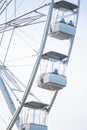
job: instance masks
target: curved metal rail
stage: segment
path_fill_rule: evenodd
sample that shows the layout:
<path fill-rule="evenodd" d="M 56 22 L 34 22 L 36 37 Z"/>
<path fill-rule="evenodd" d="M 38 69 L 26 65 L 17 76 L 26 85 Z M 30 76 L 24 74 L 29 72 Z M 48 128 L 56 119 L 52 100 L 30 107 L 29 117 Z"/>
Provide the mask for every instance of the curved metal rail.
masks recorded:
<path fill-rule="evenodd" d="M 41 43 L 40 50 L 40 51 L 37 58 L 35 65 L 33 69 L 33 73 L 32 71 L 31 76 L 29 82 L 28 82 L 26 90 L 25 90 L 21 105 L 19 107 L 14 114 L 12 119 L 9 124 L 6 130 L 11 130 L 13 126 L 16 121 L 16 120 L 20 113 L 22 108 L 23 107 L 29 92 L 30 92 L 34 79 L 39 66 L 40 61 L 42 57 L 42 55 L 45 45 L 47 37 L 50 24 L 52 13 L 54 2 L 54 0 L 51 0 L 51 3 L 49 8 L 48 15 L 46 23 L 44 30 L 44 32 Z"/>

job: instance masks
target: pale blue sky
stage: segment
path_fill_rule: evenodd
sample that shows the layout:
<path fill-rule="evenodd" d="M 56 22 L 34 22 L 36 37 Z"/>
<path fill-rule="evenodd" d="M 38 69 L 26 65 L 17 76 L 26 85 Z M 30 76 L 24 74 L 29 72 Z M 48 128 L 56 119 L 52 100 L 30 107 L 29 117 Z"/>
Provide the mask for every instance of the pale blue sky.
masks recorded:
<path fill-rule="evenodd" d="M 87 20 L 87 0 L 81 1 L 80 7 L 80 11 L 78 23 L 76 35 L 70 59 L 69 64 L 67 68 L 67 80 L 68 80 L 66 88 L 62 89 L 64 90 L 59 91 L 58 95 L 55 101 L 51 111 L 48 117 L 48 130 L 87 130 L 87 81 L 87 68 L 86 70 L 87 62 L 87 41 Z M 33 5 L 34 7 L 34 4 L 30 4 Z M 1 112 L 1 108 L 0 110 Z M 4 130 L 3 128 L 2 130 Z"/>
<path fill-rule="evenodd" d="M 76 35 L 72 52 L 68 67 L 68 72 L 67 76 L 68 80 L 68 83 L 65 89 L 60 92 L 59 91 L 59 95 L 57 98 L 53 107 L 53 111 L 51 111 L 50 116 L 51 118 L 49 122 L 49 129 L 64 130 L 86 130 L 87 128 L 87 75 L 87 68 L 86 70 L 87 64 L 87 24 L 87 2 L 86 0 L 83 1 L 81 1 L 79 19 L 78 24 L 77 31 Z"/>

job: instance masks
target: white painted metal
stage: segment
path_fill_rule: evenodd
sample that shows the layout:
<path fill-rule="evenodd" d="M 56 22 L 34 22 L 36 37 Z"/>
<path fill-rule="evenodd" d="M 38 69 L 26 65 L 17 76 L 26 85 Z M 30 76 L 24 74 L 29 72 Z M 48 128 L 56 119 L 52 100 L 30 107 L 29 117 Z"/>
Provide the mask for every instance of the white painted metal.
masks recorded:
<path fill-rule="evenodd" d="M 74 41 L 74 37 L 76 36 L 70 38 L 70 47 L 68 52 L 67 59 L 65 63 L 67 66 L 68 64 L 71 53 Z M 54 95 L 52 100 L 48 108 L 48 111 L 49 113 L 51 109 L 55 100 L 58 93 L 58 90 L 57 90 Z M 77 13 L 76 18 L 76 28 L 77 26 L 79 13 L 80 1 L 81 0 L 78 0 L 78 5 L 77 3 L 78 8 L 75 6 L 73 6 L 73 8 L 77 8 L 77 10 L 76 15 Z M 64 4 L 63 3 L 63 7 L 67 7 L 65 6 L 70 7 L 67 9 L 70 9 L 71 6 L 67 6 L 67 3 L 66 5 Z M 57 8 L 58 8 L 58 4 L 57 6 L 54 7 Z"/>
<path fill-rule="evenodd" d="M 59 90 L 66 86 L 67 80 L 66 76 L 62 73 L 61 75 L 59 72 L 59 68 L 58 67 L 51 72 L 46 73 L 42 73 L 38 78 L 38 79 L 37 83 L 38 87 L 45 89 L 51 90 L 52 91 Z M 56 64 L 60 64 L 60 62 L 63 67 L 63 63 L 65 59 L 66 61 L 67 57 L 67 56 L 63 54 L 57 52 L 51 51 L 48 52 L 42 55 L 42 59 L 44 60 L 48 60 L 49 62 L 53 62 L 54 65 L 52 65 L 52 70 L 53 68 L 53 67 L 55 64 L 56 61 Z"/>
<path fill-rule="evenodd" d="M 40 61 L 42 57 L 42 55 L 45 45 L 48 33 L 50 23 L 51 19 L 52 13 L 54 2 L 54 0 L 52 0 L 50 6 L 47 19 L 45 29 L 44 28 L 44 33 L 42 39 L 41 46 L 40 47 L 40 51 L 38 55 L 38 57 L 36 61 L 35 65 L 33 69 L 33 73 L 32 71 L 31 76 L 26 89 L 23 97 L 22 102 L 20 106 L 16 111 L 13 117 L 8 126 L 6 130 L 11 130 L 13 126 L 16 121 L 16 120 L 20 113 L 22 108 L 23 107 L 29 92 L 30 92 L 34 79 L 39 66 Z"/>
<path fill-rule="evenodd" d="M 78 5 L 75 5 L 70 2 L 68 2 L 64 0 L 65 1 L 59 1 L 54 4 L 54 9 L 60 11 L 58 12 L 62 12 L 62 15 L 58 14 L 58 16 L 55 21 L 50 27 L 49 37 L 50 36 L 60 40 L 65 40 L 70 39 L 75 36 L 76 30 L 76 21 L 74 21 L 74 17 L 76 14 L 78 9 Z M 67 17 L 68 21 L 66 19 Z"/>
<path fill-rule="evenodd" d="M 61 89 L 66 86 L 67 81 L 66 76 L 57 74 L 58 73 L 51 72 L 53 73 L 48 73 L 41 75 L 38 79 L 38 85 L 40 88 L 47 89 L 53 91 Z"/>
<path fill-rule="evenodd" d="M 68 24 L 64 22 L 59 22 L 55 24 L 51 29 L 52 32 L 49 33 L 49 36 L 53 37 L 57 39 L 64 40 L 65 39 L 69 39 L 75 36 L 76 31 L 76 27 L 73 25 Z"/>
<path fill-rule="evenodd" d="M 60 1 L 54 4 L 54 0 L 52 0 L 51 3 L 47 19 L 46 24 L 44 31 L 43 37 L 42 38 L 40 50 L 34 67 L 26 89 L 24 95 L 22 99 L 22 102 L 18 109 L 17 109 L 15 113 L 14 112 L 15 111 L 15 107 L 13 102 L 12 101 L 10 96 L 2 79 L 0 77 L 0 86 L 3 94 L 10 110 L 12 114 L 14 113 L 14 116 L 13 117 L 8 126 L 6 130 L 11 130 L 13 126 L 17 120 L 19 115 L 21 111 L 24 106 L 28 107 L 32 109 L 45 109 L 49 113 L 52 107 L 58 93 L 58 89 L 59 90 L 66 86 L 67 82 L 66 76 L 58 74 L 54 74 L 53 72 L 49 73 L 42 74 L 38 79 L 38 86 L 41 88 L 47 89 L 55 92 L 52 99 L 50 105 L 49 103 L 49 107 L 47 104 L 39 102 L 34 102 L 34 101 L 26 103 L 25 102 L 27 97 L 30 92 L 31 88 L 37 72 L 41 59 L 42 58 L 45 60 L 49 60 L 50 58 L 55 59 L 60 61 L 64 64 L 68 65 L 69 60 L 71 53 L 73 45 L 78 20 L 79 8 L 80 4 L 80 0 L 78 0 L 78 5 L 75 5 L 71 3 L 64 0 L 65 1 Z M 50 31 L 49 36 L 53 37 L 60 40 L 70 40 L 70 47 L 67 56 L 64 55 L 56 52 L 50 52 L 47 54 L 42 56 L 45 45 L 48 33 L 53 7 L 53 3 L 54 5 L 54 10 L 62 8 L 63 12 L 63 14 L 62 18 L 64 18 L 64 10 L 65 12 L 69 11 L 74 12 L 76 15 L 76 24 L 72 25 L 69 25 L 69 22 L 63 21 L 56 21 L 54 25 L 52 25 Z M 24 20 L 24 24 L 20 23 L 17 22 L 19 22 L 21 17 L 19 17 L 18 18 L 5 23 L 6 24 L 2 24 L 0 28 L 0 32 L 7 31 L 7 30 L 24 26 L 26 26 L 26 20 Z M 42 128 L 41 125 L 29 124 L 31 125 L 26 126 L 26 130 L 38 130 L 36 129 L 43 130 L 47 130 L 47 127 L 43 126 Z M 42 14 L 39 14 L 36 19 L 43 16 Z M 16 13 L 15 11 L 15 15 L 16 17 Z M 24 17 L 24 16 L 22 17 L 23 19 Z M 66 15 L 65 19 L 67 17 Z M 27 17 L 28 13 L 26 16 Z M 5 29 L 6 26 L 6 31 Z M 75 13 L 74 11 L 75 9 Z"/>
<path fill-rule="evenodd" d="M 13 115 L 16 110 L 15 106 L 11 98 L 11 96 L 10 96 L 5 84 L 2 78 L 0 76 L 0 90 L 1 90 L 6 102 L 11 113 Z M 20 121 L 19 116 L 16 121 L 17 128 L 19 128 L 19 123 Z"/>
<path fill-rule="evenodd" d="M 68 57 L 66 63 L 67 64 L 68 64 L 70 57 L 73 45 L 74 41 L 74 37 L 70 39 L 70 47 L 68 53 Z M 77 27 L 78 20 L 79 12 L 80 4 L 80 0 L 78 0 L 78 7 L 77 12 L 76 25 L 76 29 Z"/>

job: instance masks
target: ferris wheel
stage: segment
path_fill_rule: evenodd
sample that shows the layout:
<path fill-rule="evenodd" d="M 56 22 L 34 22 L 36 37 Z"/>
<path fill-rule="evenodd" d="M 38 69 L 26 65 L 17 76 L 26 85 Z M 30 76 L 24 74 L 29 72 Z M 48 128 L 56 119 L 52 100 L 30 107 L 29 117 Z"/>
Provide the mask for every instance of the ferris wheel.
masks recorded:
<path fill-rule="evenodd" d="M 18 130 L 35 130 L 33 129 L 47 130 L 46 118 L 50 111 L 56 98 L 59 91 L 66 87 L 67 83 L 66 69 L 68 65 L 72 49 L 74 42 L 78 20 L 80 0 L 71 0 L 73 1 L 65 0 L 61 0 L 53 1 L 55 0 L 47 1 L 43 1 L 37 2 L 33 1 L 29 3 L 25 0 L 18 0 L 20 1 L 12 0 L 2 0 L 0 4 L 0 15 L 1 19 L 0 26 L 0 90 L 2 94 L 10 113 L 11 113 L 11 117 L 4 128 L 7 130 L 11 130 L 15 124 Z M 3 116 L 6 118 L 7 113 Z M 3 120 L 5 122 L 4 117 Z"/>

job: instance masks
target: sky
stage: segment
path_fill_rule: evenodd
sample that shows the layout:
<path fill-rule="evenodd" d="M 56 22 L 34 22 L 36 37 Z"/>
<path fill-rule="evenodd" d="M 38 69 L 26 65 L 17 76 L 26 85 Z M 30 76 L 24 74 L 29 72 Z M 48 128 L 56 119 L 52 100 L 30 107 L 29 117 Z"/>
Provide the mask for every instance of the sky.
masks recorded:
<path fill-rule="evenodd" d="M 59 130 L 87 130 L 87 84 L 86 80 L 87 68 L 86 70 L 87 63 L 86 59 L 87 55 L 86 56 L 87 44 L 86 45 L 87 37 L 86 35 L 87 33 L 86 27 L 87 29 L 87 24 L 86 26 L 87 20 L 87 13 L 86 15 L 87 9 L 87 1 L 85 0 L 83 1 L 81 0 L 79 17 L 78 24 L 76 32 L 76 34 L 72 51 L 68 66 L 67 67 L 67 84 L 65 88 L 59 91 L 59 92 L 52 108 L 48 116 L 47 122 L 48 126 L 48 130 L 54 130 L 52 129 Z M 5 110 L 6 104 L 3 104 L 4 100 L 3 103 L 0 99 L 1 105 L 0 112 L 1 114 L 3 111 L 3 107 L 6 114 Z M 3 123 L 2 119 L 0 122 L 0 124 L 2 127 L 0 130 L 4 130 L 4 128 L 3 126 L 5 122 Z M 18 71 L 21 75 L 21 69 L 13 68 L 12 71 Z M 31 2 L 31 5 L 34 6 L 33 2 Z M 1 100 L 3 98 L 2 94 L 1 96 Z M 9 116 L 5 118 L 7 118 L 8 121 L 9 117 Z M 28 74 L 26 75 L 25 73 L 26 79 Z M 15 46 L 13 47 L 16 49 L 17 49 Z M 9 113 L 8 115 L 10 115 L 9 110 L 8 113 Z M 3 113 L 3 116 L 6 115 Z M 20 47 L 20 45 L 17 46 Z M 8 57 L 11 58 L 10 56 Z M 24 47 L 23 45 L 22 47 Z M 10 55 L 10 51 L 9 54 Z M 19 74 L 18 76 L 20 76 Z M 23 78 L 22 80 L 24 80 Z M 26 6 L 27 8 L 27 5 Z M 17 37 L 17 34 L 16 35 Z"/>
<path fill-rule="evenodd" d="M 50 116 L 51 118 L 49 122 L 49 129 L 70 130 L 86 130 L 87 128 L 86 122 L 87 120 L 87 85 L 86 78 L 87 68 L 86 70 L 87 62 L 86 57 L 87 57 L 86 53 L 87 47 L 87 43 L 86 45 L 87 39 L 86 35 L 87 33 L 87 29 L 86 31 L 87 26 L 86 25 L 87 21 L 87 17 L 86 13 L 87 11 L 86 4 L 87 6 L 87 1 L 85 0 L 83 1 L 81 1 L 79 19 L 78 24 L 77 31 L 76 35 L 72 52 L 69 63 L 68 68 L 67 78 L 68 80 L 66 88 L 59 92 L 59 95 L 56 100 L 53 107 L 53 111 L 51 111 Z"/>

